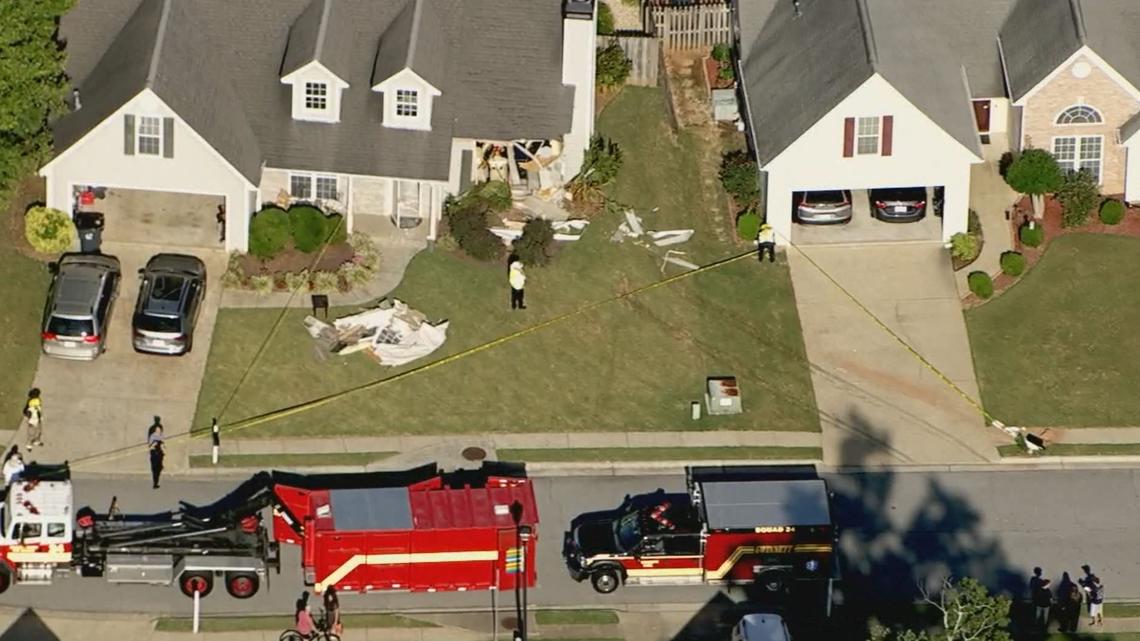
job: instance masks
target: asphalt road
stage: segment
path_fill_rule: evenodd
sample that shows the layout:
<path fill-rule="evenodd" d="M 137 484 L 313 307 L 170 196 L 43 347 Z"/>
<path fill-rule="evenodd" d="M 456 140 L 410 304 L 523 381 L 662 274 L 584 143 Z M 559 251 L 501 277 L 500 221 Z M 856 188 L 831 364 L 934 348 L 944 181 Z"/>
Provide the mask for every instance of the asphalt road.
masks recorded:
<path fill-rule="evenodd" d="M 1140 600 L 1140 580 L 1134 530 L 1140 522 L 1140 479 L 1136 470 L 1115 470 L 959 472 L 955 473 L 883 472 L 827 476 L 833 490 L 835 517 L 840 527 L 844 578 L 839 599 L 910 597 L 918 578 L 935 583 L 948 574 L 979 578 L 991 586 L 1020 593 L 1029 569 L 1040 564 L 1049 576 L 1058 577 L 1063 570 L 1079 575 L 1079 566 L 1087 562 L 1103 577 L 1109 599 Z M 662 488 L 684 491 L 681 476 L 538 478 L 535 483 L 541 518 L 539 530 L 539 585 L 529 592 L 533 606 L 705 603 L 721 598 L 717 589 L 700 587 L 625 587 L 608 596 L 596 594 L 588 583 L 578 584 L 568 578 L 560 556 L 562 531 L 577 513 L 617 506 L 625 495 Z M 64 610 L 188 614 L 192 605 L 175 587 L 114 585 L 97 578 L 67 577 L 48 587 L 16 586 L 0 597 L 0 604 Z M 76 477 L 76 507 L 89 504 L 102 512 L 115 494 L 124 512 L 145 512 L 174 508 L 180 499 L 204 504 L 226 493 L 241 481 L 165 481 L 157 492 L 141 479 L 115 480 Z M 281 574 L 271 576 L 270 586 L 248 601 L 233 600 L 219 587 L 203 603 L 204 613 L 287 612 L 302 588 L 297 549 L 284 550 Z M 377 593 L 341 597 L 346 610 L 465 608 L 489 608 L 489 592 L 421 594 Z M 514 607 L 511 594 L 503 594 L 499 606 Z"/>

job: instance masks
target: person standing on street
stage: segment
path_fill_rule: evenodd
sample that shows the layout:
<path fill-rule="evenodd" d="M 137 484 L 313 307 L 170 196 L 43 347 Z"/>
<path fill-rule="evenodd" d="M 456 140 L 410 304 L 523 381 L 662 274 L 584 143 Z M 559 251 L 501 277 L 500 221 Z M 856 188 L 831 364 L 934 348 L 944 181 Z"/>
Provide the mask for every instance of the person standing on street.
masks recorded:
<path fill-rule="evenodd" d="M 164 466 L 164 444 L 162 440 L 156 440 L 149 443 L 149 451 L 150 465 L 153 483 L 153 489 L 159 489 L 159 479 Z"/>
<path fill-rule="evenodd" d="M 775 261 L 775 233 L 771 226 L 764 222 L 760 227 L 757 239 L 759 261 L 763 263 L 766 251 L 772 263 Z"/>
<path fill-rule="evenodd" d="M 1089 607 L 1090 625 L 1101 625 L 1103 622 L 1102 616 L 1105 593 L 1104 587 L 1099 577 L 1094 574 L 1089 577 L 1088 585 L 1086 588 L 1088 595 Z"/>
<path fill-rule="evenodd" d="M 517 260 L 511 263 L 508 276 L 509 285 L 511 290 L 511 309 L 526 309 L 524 287 L 525 289 L 526 276 L 523 270 L 523 264 Z"/>
<path fill-rule="evenodd" d="M 159 416 L 154 416 L 153 421 L 147 432 L 147 439 L 148 447 L 152 445 L 157 441 L 160 442 L 164 441 L 164 429 Z"/>
<path fill-rule="evenodd" d="M 1042 631 L 1046 631 L 1048 627 L 1051 607 L 1053 603 L 1053 595 L 1051 581 L 1046 578 L 1040 578 L 1032 598 L 1035 608 L 1035 621 L 1040 627 Z"/>
<path fill-rule="evenodd" d="M 339 636 L 343 634 L 343 627 L 340 616 L 340 609 L 339 601 L 335 587 L 330 585 L 325 590 L 323 596 L 323 604 L 325 612 L 327 629 Z"/>
<path fill-rule="evenodd" d="M 1058 592 L 1058 616 L 1061 632 L 1076 632 L 1079 620 L 1080 609 L 1082 600 L 1082 592 L 1079 586 L 1070 579 L 1069 575 L 1066 571 L 1062 577 Z"/>
<path fill-rule="evenodd" d="M 43 446 L 42 435 L 43 421 L 41 391 L 37 388 L 33 388 L 28 393 L 28 397 L 24 407 L 23 414 L 28 426 L 26 449 L 30 451 L 35 445 Z"/>

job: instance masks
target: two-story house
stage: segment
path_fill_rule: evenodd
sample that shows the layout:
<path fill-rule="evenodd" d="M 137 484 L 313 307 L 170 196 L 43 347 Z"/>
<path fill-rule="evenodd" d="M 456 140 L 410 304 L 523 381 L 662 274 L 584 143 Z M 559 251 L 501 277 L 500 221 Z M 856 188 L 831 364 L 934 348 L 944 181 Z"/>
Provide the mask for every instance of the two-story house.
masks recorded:
<path fill-rule="evenodd" d="M 1140 152 L 1128 153 L 1140 143 L 1140 46 L 1130 33 L 1140 25 L 1140 3 L 1125 0 L 737 0 L 740 71 L 750 143 L 759 163 L 767 217 L 782 244 L 795 241 L 800 226 L 793 221 L 793 194 L 821 190 L 850 190 L 865 213 L 869 190 L 893 187 L 926 187 L 931 200 L 940 199 L 941 221 L 928 240 L 945 242 L 968 226 L 971 167 L 1010 150 L 1037 147 L 1052 151 L 1065 169 L 1093 171 L 1103 192 L 1140 200 Z"/>
<path fill-rule="evenodd" d="M 264 202 L 307 201 L 345 214 L 349 229 L 367 220 L 421 223 L 434 239 L 445 198 L 488 176 L 487 161 L 507 148 L 541 165 L 544 180 L 567 181 L 578 172 L 593 128 L 595 9 L 593 0 L 297 0 L 80 0 L 59 27 L 68 55 L 66 70 L 75 88 L 70 112 L 53 125 L 57 155 L 39 171 L 47 183 L 47 205 L 71 212 L 86 187 L 216 196 L 226 209 L 226 249 L 245 251 L 250 217 Z M 109 212 L 107 226 L 130 224 Z M 181 224 L 175 216 L 159 223 Z M 212 221 L 213 210 L 200 215 Z"/>

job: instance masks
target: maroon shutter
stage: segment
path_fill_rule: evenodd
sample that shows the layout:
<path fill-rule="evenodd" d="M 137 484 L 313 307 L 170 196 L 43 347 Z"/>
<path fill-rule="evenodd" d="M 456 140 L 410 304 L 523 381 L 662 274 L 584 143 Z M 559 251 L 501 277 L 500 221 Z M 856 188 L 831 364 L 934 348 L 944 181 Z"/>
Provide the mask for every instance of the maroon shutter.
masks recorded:
<path fill-rule="evenodd" d="M 854 153 L 855 125 L 855 118 L 845 118 L 844 127 L 843 157 L 852 157 Z"/>
<path fill-rule="evenodd" d="M 893 116 L 889 115 L 882 116 L 882 145 L 881 152 L 882 156 L 891 156 L 893 149 Z"/>

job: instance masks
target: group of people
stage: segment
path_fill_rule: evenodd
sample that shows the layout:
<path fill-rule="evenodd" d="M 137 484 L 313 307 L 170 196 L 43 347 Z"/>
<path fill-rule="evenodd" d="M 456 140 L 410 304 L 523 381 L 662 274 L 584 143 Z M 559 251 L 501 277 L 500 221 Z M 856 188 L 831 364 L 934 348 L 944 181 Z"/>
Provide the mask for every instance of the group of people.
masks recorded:
<path fill-rule="evenodd" d="M 1092 572 L 1089 565 L 1082 565 L 1084 575 L 1075 584 L 1071 579 L 1068 572 L 1064 572 L 1055 590 L 1051 579 L 1045 578 L 1041 567 L 1035 567 L 1029 582 L 1030 594 L 1034 609 L 1034 621 L 1043 630 L 1047 629 L 1052 617 L 1058 621 L 1061 632 L 1076 632 L 1078 625 L 1082 604 L 1086 603 L 1091 626 L 1103 624 L 1103 606 L 1105 595 L 1104 585 L 1099 577 Z"/>
<path fill-rule="evenodd" d="M 323 630 L 319 630 L 312 616 L 309 603 L 310 594 L 305 590 L 296 602 L 295 625 L 296 631 L 306 638 L 314 638 L 321 631 L 331 632 L 339 636 L 343 633 L 343 626 L 341 621 L 339 601 L 335 587 L 329 585 L 323 592 L 323 605 L 325 617 Z"/>
<path fill-rule="evenodd" d="M 33 388 L 28 393 L 23 410 L 23 420 L 27 429 L 27 437 L 25 449 L 30 453 L 35 446 L 43 446 L 42 436 L 43 424 L 43 407 L 41 392 L 38 388 Z M 5 455 L 0 470 L 3 475 L 5 488 L 23 475 L 26 465 L 18 445 L 12 445 Z"/>

